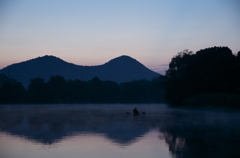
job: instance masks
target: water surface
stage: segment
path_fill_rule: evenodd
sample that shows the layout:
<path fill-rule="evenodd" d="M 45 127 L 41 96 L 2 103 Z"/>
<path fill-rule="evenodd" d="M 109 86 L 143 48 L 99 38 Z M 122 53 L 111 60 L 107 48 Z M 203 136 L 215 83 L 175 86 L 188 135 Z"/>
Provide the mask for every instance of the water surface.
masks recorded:
<path fill-rule="evenodd" d="M 113 104 L 105 105 L 102 104 L 98 105 L 15 105 L 5 106 L 1 105 L 0 110 L 0 158 L 40 158 L 44 157 L 59 158 L 73 158 L 77 157 L 90 158 L 104 158 L 109 157 L 120 158 L 124 157 L 133 158 L 137 157 L 140 158 L 169 158 L 173 157 L 180 158 L 185 157 L 190 158 L 199 157 L 240 157 L 240 116 L 238 112 L 229 112 L 209 110 L 196 110 L 169 108 L 165 105 L 159 104 L 139 104 L 133 105 Z M 139 111 L 147 113 L 134 118 L 130 113 L 135 106 Z"/>

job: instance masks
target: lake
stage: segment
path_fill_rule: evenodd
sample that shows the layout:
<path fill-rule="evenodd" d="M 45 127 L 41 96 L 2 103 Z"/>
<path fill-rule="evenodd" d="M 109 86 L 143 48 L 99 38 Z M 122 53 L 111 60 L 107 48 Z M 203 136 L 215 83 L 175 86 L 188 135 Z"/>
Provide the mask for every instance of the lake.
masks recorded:
<path fill-rule="evenodd" d="M 204 158 L 208 157 L 225 158 L 233 158 L 240 157 L 240 113 L 232 111 L 226 112 L 222 110 L 201 110 L 174 108 L 170 108 L 164 104 L 98 104 L 90 105 L 85 104 L 81 105 L 0 105 L 0 158 L 74 158 L 78 157 L 85 158 L 182 158 Z M 140 116 L 132 116 L 131 114 L 133 107 L 137 107 L 141 114 Z"/>

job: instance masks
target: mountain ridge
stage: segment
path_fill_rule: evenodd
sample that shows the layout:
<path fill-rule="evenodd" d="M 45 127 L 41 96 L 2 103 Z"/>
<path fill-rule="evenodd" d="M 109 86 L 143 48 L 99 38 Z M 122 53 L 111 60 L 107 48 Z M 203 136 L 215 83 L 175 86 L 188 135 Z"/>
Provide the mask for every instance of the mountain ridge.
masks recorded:
<path fill-rule="evenodd" d="M 29 84 L 31 79 L 39 77 L 43 78 L 47 80 L 52 76 L 57 76 L 55 75 L 63 76 L 66 80 L 73 79 L 77 79 L 85 81 L 89 80 L 95 77 L 97 77 L 102 80 L 107 80 L 114 81 L 118 83 L 127 82 L 135 80 L 144 79 L 151 79 L 161 75 L 149 69 L 135 59 L 126 55 L 123 55 L 110 60 L 102 65 L 88 66 L 77 65 L 72 63 L 67 62 L 55 56 L 49 55 L 44 56 L 31 59 L 21 62 L 12 64 L 0 70 L 0 73 L 4 74 L 10 77 L 15 79 L 20 82 L 25 86 Z"/>

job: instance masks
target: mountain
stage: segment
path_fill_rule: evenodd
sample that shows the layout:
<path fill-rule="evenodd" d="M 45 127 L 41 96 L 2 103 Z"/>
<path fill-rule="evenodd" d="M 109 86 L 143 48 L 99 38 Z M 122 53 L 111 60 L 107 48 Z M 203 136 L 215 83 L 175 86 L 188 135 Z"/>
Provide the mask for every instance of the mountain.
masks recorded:
<path fill-rule="evenodd" d="M 106 63 L 102 65 L 94 66 L 81 66 L 69 63 L 61 59 L 54 56 L 44 56 L 40 57 L 26 61 L 10 65 L 0 70 L 0 73 L 4 74 L 10 77 L 15 79 L 20 82 L 25 86 L 29 84 L 31 79 L 39 77 L 44 78 L 46 82 L 52 76 L 58 75 L 63 76 L 66 80 L 73 79 L 77 79 L 85 81 L 90 80 L 95 77 L 97 77 L 102 80 L 107 80 L 114 81 L 118 83 L 126 82 L 135 80 L 144 79 L 151 79 L 160 75 L 152 71 L 136 60 L 128 56 L 121 56 L 113 59 Z"/>

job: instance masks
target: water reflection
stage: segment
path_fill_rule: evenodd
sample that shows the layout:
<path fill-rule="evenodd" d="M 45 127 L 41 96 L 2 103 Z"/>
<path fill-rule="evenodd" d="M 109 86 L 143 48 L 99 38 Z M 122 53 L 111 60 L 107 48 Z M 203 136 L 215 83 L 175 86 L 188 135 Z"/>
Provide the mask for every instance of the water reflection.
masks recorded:
<path fill-rule="evenodd" d="M 180 157 L 184 157 L 188 158 L 195 157 L 199 158 L 206 157 L 240 157 L 240 134 L 239 136 L 240 128 L 240 117 L 239 113 L 228 112 L 224 112 L 188 111 L 182 111 L 177 111 L 171 112 L 169 120 L 168 118 L 168 123 L 163 125 L 160 130 L 161 132 L 165 133 L 165 137 L 166 141 L 169 145 L 169 149 L 174 156 Z"/>
<path fill-rule="evenodd" d="M 110 109 L 107 108 L 105 109 L 90 107 L 81 108 L 76 106 L 67 108 L 63 107 L 54 107 L 48 108 L 45 106 L 40 106 L 36 107 L 14 107 L 2 108 L 0 112 L 0 121 L 1 119 L 0 128 L 2 131 L 23 137 L 46 144 L 52 144 L 57 142 L 67 136 L 71 135 L 75 135 L 81 133 L 103 133 L 107 137 L 112 140 L 120 144 L 126 145 L 134 141 L 138 137 L 140 137 L 149 131 L 151 128 L 147 123 L 144 116 L 142 117 L 134 118 L 128 115 L 122 110 L 118 108 Z"/>
<path fill-rule="evenodd" d="M 136 117 L 127 114 L 135 105 L 105 105 L 57 106 L 50 105 L 40 106 L 6 106 L 0 108 L 0 137 L 1 141 L 0 145 L 3 146 L 3 142 L 9 140 L 13 139 L 16 144 L 19 143 L 23 146 L 27 143 L 33 144 L 31 146 L 24 149 L 33 148 L 37 143 L 45 147 L 41 148 L 48 150 L 52 147 L 57 147 L 50 151 L 56 151 L 51 157 L 64 157 L 58 154 L 69 149 L 69 151 L 76 149 L 74 153 L 69 154 L 73 156 L 81 151 L 82 156 L 87 153 L 94 157 L 106 157 L 106 153 L 114 157 L 122 157 L 124 153 L 128 153 L 127 157 L 144 157 L 169 157 L 169 151 L 172 157 L 182 158 L 203 157 L 240 157 L 240 126 L 240 113 L 228 112 L 200 111 L 194 110 L 172 109 L 165 106 L 157 105 L 137 105 L 140 112 L 143 111 L 147 114 Z M 15 138 L 23 139 L 25 141 L 19 141 Z M 93 155 L 100 152 L 103 155 Z M 72 157 L 68 155 L 65 152 L 65 157 Z M 36 150 L 42 154 L 42 150 Z M 19 142 L 26 142 L 22 144 Z M 104 156 L 103 152 L 106 152 Z"/>

